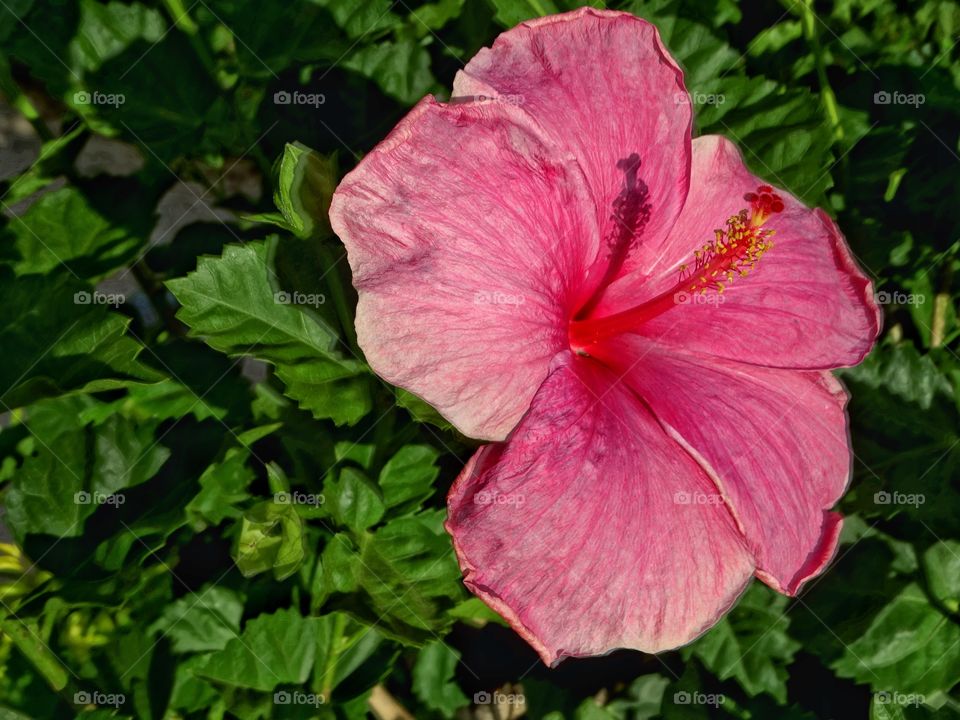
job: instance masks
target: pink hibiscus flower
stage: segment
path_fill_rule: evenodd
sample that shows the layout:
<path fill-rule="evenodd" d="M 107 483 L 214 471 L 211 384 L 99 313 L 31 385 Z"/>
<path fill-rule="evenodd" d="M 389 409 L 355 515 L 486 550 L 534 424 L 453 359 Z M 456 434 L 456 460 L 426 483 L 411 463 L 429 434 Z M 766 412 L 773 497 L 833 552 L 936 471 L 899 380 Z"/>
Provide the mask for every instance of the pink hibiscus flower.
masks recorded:
<path fill-rule="evenodd" d="M 828 563 L 836 546 L 842 518 L 829 510 L 846 490 L 851 464 L 843 388 L 827 370 L 858 363 L 874 344 L 881 318 L 871 290 L 831 218 L 751 175 L 733 144 L 719 136 L 691 137 L 691 112 L 681 70 L 662 44 L 654 26 L 629 14 L 583 9 L 518 25 L 477 54 L 457 76 L 450 104 L 427 97 L 343 181 L 333 198 L 330 220 L 347 248 L 359 299 L 356 323 L 360 343 L 377 374 L 427 400 L 467 436 L 493 441 L 477 450 L 450 491 L 448 528 L 468 587 L 507 619 L 548 663 L 623 647 L 655 652 L 686 644 L 711 626 L 731 607 L 754 575 L 781 593 L 793 594 Z"/>

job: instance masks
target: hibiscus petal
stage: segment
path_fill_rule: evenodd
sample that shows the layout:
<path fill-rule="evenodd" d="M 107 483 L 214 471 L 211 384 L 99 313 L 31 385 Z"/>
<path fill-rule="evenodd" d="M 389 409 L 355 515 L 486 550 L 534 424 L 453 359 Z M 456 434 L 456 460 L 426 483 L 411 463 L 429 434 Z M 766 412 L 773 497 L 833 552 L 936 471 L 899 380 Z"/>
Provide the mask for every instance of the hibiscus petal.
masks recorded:
<path fill-rule="evenodd" d="M 334 196 L 330 213 L 332 225 L 345 244 L 359 298 L 356 321 L 358 340 L 371 366 L 381 377 L 424 398 L 468 436 L 501 440 L 518 421 L 548 371 L 550 359 L 567 344 L 566 322 L 599 246 L 589 195 L 576 162 L 558 155 L 515 122 L 518 111 L 508 106 L 482 103 L 443 105 L 427 97 L 344 179 Z"/>
<path fill-rule="evenodd" d="M 500 35 L 490 49 L 482 49 L 455 78 L 454 96 L 486 96 L 517 104 L 552 143 L 571 151 L 582 167 L 593 192 L 598 224 L 612 251 L 602 257 L 594 273 L 603 276 L 622 242 L 633 245 L 629 257 L 616 259 L 608 280 L 638 264 L 644 267 L 643 254 L 655 254 L 681 211 L 689 182 L 692 113 L 681 70 L 665 48 L 655 26 L 628 13 L 585 9 L 526 22 Z M 632 192 L 628 187 L 624 163 L 634 154 L 639 158 L 638 183 Z M 640 217 L 630 218 L 630 208 L 613 208 L 618 195 L 635 205 Z M 636 229 L 640 244 L 631 236 Z"/>
<path fill-rule="evenodd" d="M 810 210 L 788 193 L 777 190 L 785 205 L 783 212 L 771 216 L 764 226 L 775 230 L 774 244 L 748 276 L 736 279 L 721 296 L 713 292 L 700 303 L 681 304 L 637 328 L 638 333 L 691 351 L 767 366 L 802 369 L 826 369 L 857 364 L 871 348 L 879 331 L 881 315 L 870 283 L 857 266 L 838 228 L 822 210 Z M 690 195 L 665 247 L 669 248 L 649 267 L 611 285 L 594 316 L 608 315 L 637 304 L 673 286 L 679 278 L 679 264 L 692 262 L 694 250 L 713 239 L 715 228 L 722 228 L 727 218 L 749 205 L 742 196 L 763 183 L 747 170 L 735 145 L 721 136 L 703 136 L 693 142 L 693 168 Z"/>
<path fill-rule="evenodd" d="M 806 580 L 820 573 L 833 556 L 842 522 L 839 515 L 828 511 L 843 494 L 849 482 L 852 462 L 845 410 L 847 396 L 841 384 L 827 372 L 769 369 L 711 358 L 695 357 L 673 352 L 637 337 L 622 338 L 601 349 L 601 358 L 624 374 L 625 382 L 643 398 L 670 435 L 691 451 L 725 495 L 756 559 L 758 577 L 781 593 L 795 594 Z"/>
<path fill-rule="evenodd" d="M 484 446 L 475 454 L 449 493 L 447 530 L 451 533 L 467 586 L 507 619 L 550 665 L 567 656 L 596 655 L 621 647 L 657 652 L 687 643 L 711 626 L 735 601 L 753 574 L 752 558 L 712 482 L 683 449 L 666 436 L 637 397 L 610 372 L 592 360 L 559 355 L 553 371 L 536 394 L 530 410 L 505 443 Z M 705 503 L 683 502 L 694 496 L 711 498 Z"/>

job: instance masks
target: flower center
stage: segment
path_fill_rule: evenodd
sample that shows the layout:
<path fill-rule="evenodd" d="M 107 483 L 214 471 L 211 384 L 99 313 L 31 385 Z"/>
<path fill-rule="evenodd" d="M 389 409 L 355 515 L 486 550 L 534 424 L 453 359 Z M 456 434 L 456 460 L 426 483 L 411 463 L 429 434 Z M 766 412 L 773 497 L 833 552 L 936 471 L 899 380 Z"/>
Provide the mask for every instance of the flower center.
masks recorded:
<path fill-rule="evenodd" d="M 637 330 L 640 325 L 678 305 L 685 304 L 694 296 L 715 292 L 722 294 L 727 286 L 739 277 L 745 277 L 752 271 L 765 253 L 773 247 L 772 237 L 775 231 L 762 227 L 769 217 L 784 210 L 784 203 L 769 185 L 760 185 L 755 192 L 746 193 L 743 198 L 750 203 L 750 209 L 744 209 L 728 218 L 724 228 L 714 230 L 715 238 L 694 252 L 692 263 L 680 265 L 678 282 L 661 294 L 635 307 L 601 318 L 587 318 L 581 310 L 570 323 L 569 334 L 571 348 L 580 354 L 589 355 L 591 346 L 607 338 Z"/>

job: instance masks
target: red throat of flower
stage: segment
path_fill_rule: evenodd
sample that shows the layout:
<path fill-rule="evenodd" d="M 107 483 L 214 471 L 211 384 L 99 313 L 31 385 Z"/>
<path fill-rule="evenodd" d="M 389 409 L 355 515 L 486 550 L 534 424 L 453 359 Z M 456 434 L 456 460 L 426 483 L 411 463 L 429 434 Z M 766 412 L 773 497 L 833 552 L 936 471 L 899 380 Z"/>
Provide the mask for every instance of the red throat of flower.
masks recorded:
<path fill-rule="evenodd" d="M 730 283 L 749 274 L 767 251 L 773 247 L 772 237 L 775 231 L 763 227 L 768 218 L 784 209 L 782 200 L 769 185 L 761 185 L 753 192 L 746 193 L 743 197 L 751 205 L 727 219 L 724 228 L 714 230 L 715 238 L 694 252 L 692 263 L 681 265 L 679 281 L 667 291 L 633 308 L 603 318 L 584 318 L 570 322 L 569 336 L 572 349 L 581 354 L 590 354 L 590 347 L 604 339 L 634 330 L 643 323 L 686 301 L 689 295 L 704 294 L 711 290 L 721 294 Z"/>

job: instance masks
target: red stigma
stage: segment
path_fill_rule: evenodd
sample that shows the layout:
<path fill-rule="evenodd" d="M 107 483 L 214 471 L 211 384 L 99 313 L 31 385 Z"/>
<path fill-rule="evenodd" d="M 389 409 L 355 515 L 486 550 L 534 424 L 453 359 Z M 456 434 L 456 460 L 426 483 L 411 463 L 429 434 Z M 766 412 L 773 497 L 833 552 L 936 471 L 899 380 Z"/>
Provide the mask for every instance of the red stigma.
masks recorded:
<path fill-rule="evenodd" d="M 751 208 L 755 217 L 764 218 L 772 214 L 782 212 L 784 208 L 784 204 L 781 198 L 770 185 L 759 185 L 755 192 L 749 192 L 744 194 L 743 199 L 751 204 Z"/>

